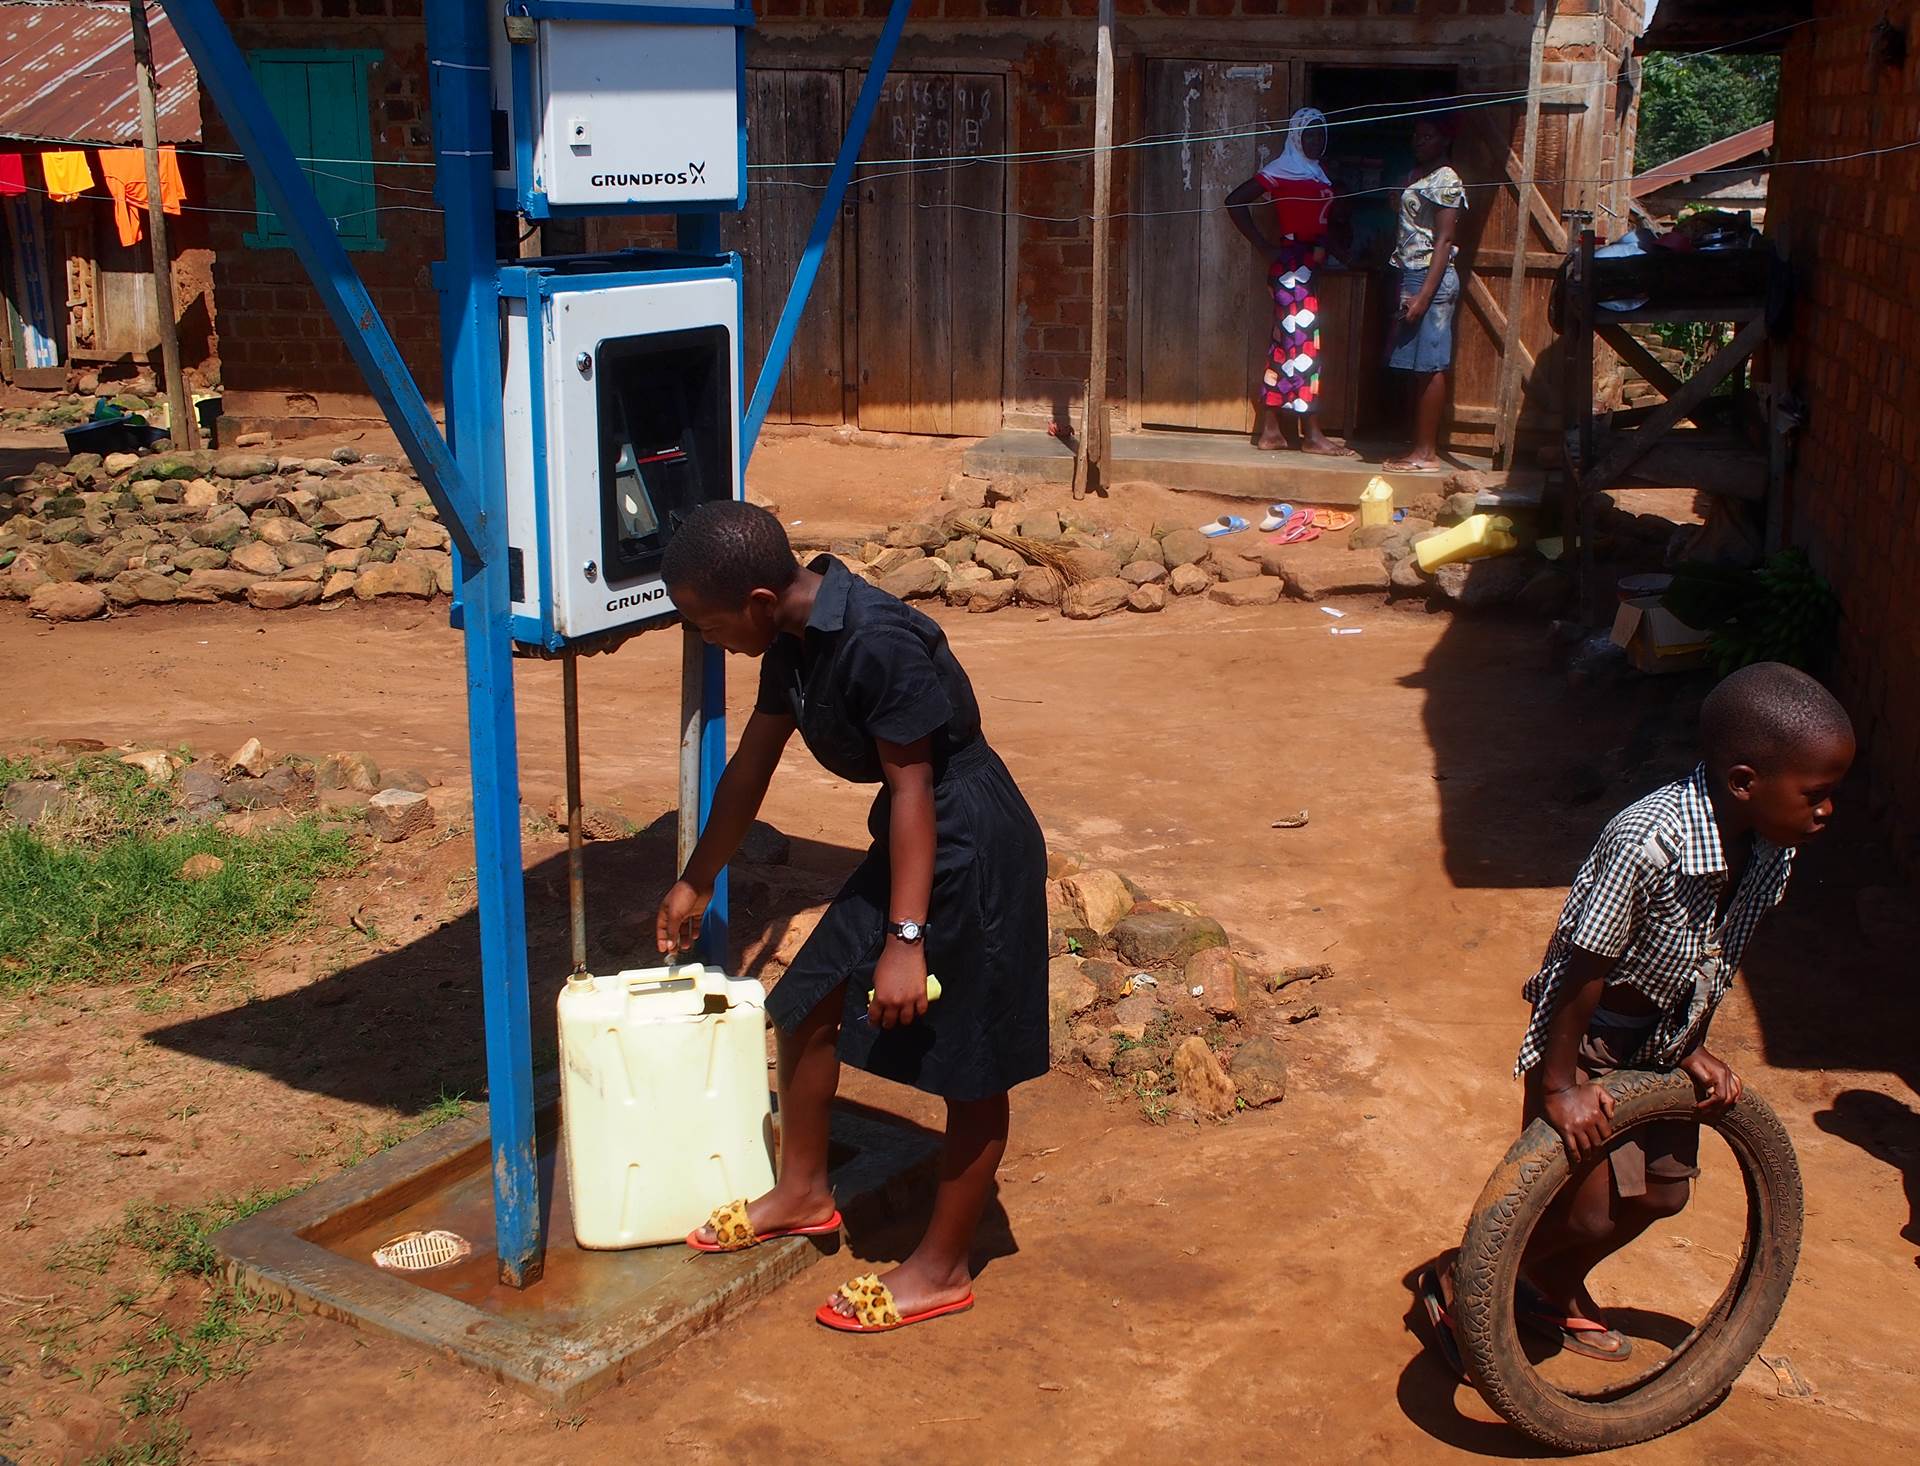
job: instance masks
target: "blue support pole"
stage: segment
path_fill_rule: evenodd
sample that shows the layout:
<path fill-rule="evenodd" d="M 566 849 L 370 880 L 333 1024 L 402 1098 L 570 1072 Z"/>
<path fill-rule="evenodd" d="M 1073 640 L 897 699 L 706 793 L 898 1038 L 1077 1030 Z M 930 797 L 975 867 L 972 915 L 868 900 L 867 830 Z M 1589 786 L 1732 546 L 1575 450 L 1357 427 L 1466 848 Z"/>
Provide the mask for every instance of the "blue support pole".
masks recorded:
<path fill-rule="evenodd" d="M 211 95 L 362 374 L 463 557 L 480 559 L 481 506 L 464 484 L 459 469 L 401 355 L 291 149 L 220 14 L 216 0 L 163 0 L 164 8 L 196 68 L 200 84 Z M 480 58 L 483 84 L 487 58 L 483 44 Z M 486 147 L 490 134 L 483 130 L 480 145 Z"/>
<path fill-rule="evenodd" d="M 743 424 L 741 453 L 743 474 L 771 405 L 839 213 L 842 201 L 883 91 L 912 0 L 891 0 L 889 12 L 832 170 L 790 290 L 768 348 Z"/>
<path fill-rule="evenodd" d="M 487 9 L 471 0 L 426 0 L 436 162 L 435 191 L 443 210 L 446 260 L 441 273 L 443 355 L 450 436 L 463 478 L 478 501 L 482 553 L 459 557 L 467 686 L 497 1256 L 501 1281 L 518 1288 L 539 1280 L 545 1260 L 533 1104 L 526 936 L 507 560 L 500 308 L 494 223 Z"/>

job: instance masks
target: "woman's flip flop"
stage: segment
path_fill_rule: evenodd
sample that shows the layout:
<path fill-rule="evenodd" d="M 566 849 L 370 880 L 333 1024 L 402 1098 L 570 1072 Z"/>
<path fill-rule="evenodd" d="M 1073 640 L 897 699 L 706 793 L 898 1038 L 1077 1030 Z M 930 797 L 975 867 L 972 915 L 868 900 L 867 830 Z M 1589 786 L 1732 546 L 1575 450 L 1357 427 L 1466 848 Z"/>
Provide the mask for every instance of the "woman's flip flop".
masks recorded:
<path fill-rule="evenodd" d="M 711 1242 L 701 1239 L 699 1228 L 688 1234 L 685 1244 L 694 1250 L 709 1253 L 740 1251 L 770 1241 L 789 1236 L 820 1236 L 837 1234 L 843 1224 L 842 1213 L 837 1209 L 822 1222 L 757 1233 L 748 1219 L 748 1202 L 743 1197 L 714 1210 L 705 1226 L 713 1232 L 715 1240 Z"/>
<path fill-rule="evenodd" d="M 1262 532 L 1272 532 L 1281 528 L 1294 513 L 1294 506 L 1286 503 L 1277 503 L 1269 506 L 1268 511 L 1261 521 L 1259 527 Z"/>
<path fill-rule="evenodd" d="M 816 1312 L 816 1321 L 836 1331 L 861 1334 L 888 1332 L 969 1310 L 974 1306 L 974 1295 L 970 1292 L 962 1299 L 904 1316 L 898 1312 L 889 1289 L 873 1273 L 850 1280 L 838 1290 L 839 1295 L 853 1306 L 854 1314 L 849 1318 L 829 1304 L 822 1305 Z"/>
<path fill-rule="evenodd" d="M 1319 538 L 1321 531 L 1317 516 L 1319 511 L 1309 508 L 1294 514 L 1277 537 L 1277 542 L 1283 545 L 1304 543 Z"/>
<path fill-rule="evenodd" d="M 1632 1339 L 1598 1321 L 1576 1315 L 1562 1315 L 1549 1304 L 1545 1298 L 1528 1285 L 1522 1284 L 1516 1295 L 1516 1318 L 1520 1325 L 1574 1353 L 1606 1362 L 1624 1361 L 1632 1355 Z"/>

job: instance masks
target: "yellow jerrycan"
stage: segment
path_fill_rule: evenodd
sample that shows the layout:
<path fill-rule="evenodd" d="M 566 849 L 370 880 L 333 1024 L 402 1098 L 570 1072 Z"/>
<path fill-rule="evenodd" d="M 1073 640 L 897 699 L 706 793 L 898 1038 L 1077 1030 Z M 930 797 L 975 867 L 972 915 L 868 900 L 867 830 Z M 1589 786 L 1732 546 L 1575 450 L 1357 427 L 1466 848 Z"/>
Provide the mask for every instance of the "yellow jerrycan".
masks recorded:
<path fill-rule="evenodd" d="M 1512 520 L 1506 516 L 1481 514 L 1471 516 L 1456 526 L 1420 540 L 1413 548 L 1420 568 L 1429 573 L 1446 564 L 1504 554 L 1516 548 L 1518 541 L 1512 533 Z"/>
<path fill-rule="evenodd" d="M 691 965 L 571 977 L 558 997 L 562 1129 L 575 1240 L 583 1249 L 613 1249 L 680 1242 L 718 1207 L 735 1198 L 759 1196 L 773 1186 L 773 1131 L 767 1078 L 765 997 L 758 982 Z"/>

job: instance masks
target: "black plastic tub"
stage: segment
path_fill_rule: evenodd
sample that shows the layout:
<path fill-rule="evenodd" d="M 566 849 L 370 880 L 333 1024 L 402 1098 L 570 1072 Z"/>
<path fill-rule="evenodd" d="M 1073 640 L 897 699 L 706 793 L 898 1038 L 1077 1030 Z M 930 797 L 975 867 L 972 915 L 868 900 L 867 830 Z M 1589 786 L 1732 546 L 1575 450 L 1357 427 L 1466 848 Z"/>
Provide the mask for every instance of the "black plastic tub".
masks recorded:
<path fill-rule="evenodd" d="M 63 435 L 70 454 L 88 453 L 103 454 L 140 451 L 169 436 L 165 430 L 142 422 L 135 422 L 125 417 L 98 420 L 65 429 Z"/>

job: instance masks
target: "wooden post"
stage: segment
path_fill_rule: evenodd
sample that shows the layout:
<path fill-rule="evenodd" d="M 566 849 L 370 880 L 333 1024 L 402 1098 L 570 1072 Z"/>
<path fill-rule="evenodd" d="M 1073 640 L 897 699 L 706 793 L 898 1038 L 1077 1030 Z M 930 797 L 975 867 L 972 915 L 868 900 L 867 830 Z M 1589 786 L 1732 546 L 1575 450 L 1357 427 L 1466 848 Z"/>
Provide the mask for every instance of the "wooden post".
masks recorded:
<path fill-rule="evenodd" d="M 1528 197 L 1535 186 L 1541 104 L 1541 71 L 1547 31 L 1554 8 L 1553 0 L 1535 0 L 1535 14 L 1529 52 L 1524 130 L 1515 198 L 1516 219 L 1513 254 L 1509 269 L 1505 327 L 1497 398 L 1496 465 L 1511 472 L 1517 459 L 1518 427 L 1522 403 L 1521 363 L 1515 347 L 1522 340 L 1525 294 L 1525 264 L 1530 231 Z"/>
<path fill-rule="evenodd" d="M 1113 44 L 1114 0 L 1098 0 L 1092 239 L 1093 250 L 1090 357 L 1079 465 L 1074 478 L 1073 497 L 1081 498 L 1088 489 L 1100 489 L 1108 454 L 1108 415 L 1105 400 L 1108 372 L 1108 259 L 1110 243 L 1114 70 Z"/>
<path fill-rule="evenodd" d="M 146 173 L 152 266 L 163 367 L 168 395 L 170 433 L 177 448 L 191 450 L 198 446 L 197 429 L 182 372 L 160 177 L 156 90 L 153 76 L 152 47 L 144 0 L 129 0 L 140 118 Z"/>

